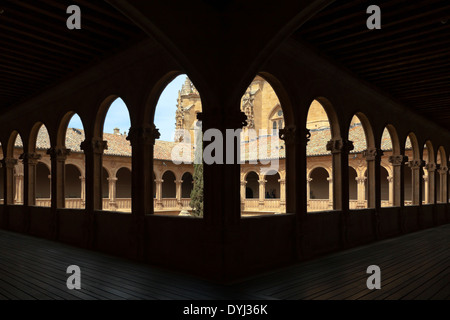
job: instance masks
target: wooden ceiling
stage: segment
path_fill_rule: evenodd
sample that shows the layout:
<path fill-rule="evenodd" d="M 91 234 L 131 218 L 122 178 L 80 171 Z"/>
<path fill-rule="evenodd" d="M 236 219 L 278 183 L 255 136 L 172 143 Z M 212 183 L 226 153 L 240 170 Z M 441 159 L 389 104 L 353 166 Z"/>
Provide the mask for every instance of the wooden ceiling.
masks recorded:
<path fill-rule="evenodd" d="M 17 0 L 2 0 L 0 6 L 0 110 L 8 109 L 58 83 L 68 77 L 118 51 L 145 36 L 143 32 L 104 1 L 78 0 L 69 1 L 41 0 L 37 1 Z M 69 5 L 79 5 L 82 9 L 82 30 L 69 30 L 66 26 L 66 21 L 69 16 L 66 12 Z"/>
<path fill-rule="evenodd" d="M 396 100 L 446 128 L 450 128 L 450 3 L 446 0 L 397 0 L 383 1 L 337 0 L 316 15 L 291 36 L 296 40 L 308 43 L 339 65 L 344 67 L 361 79 L 379 88 Z M 84 69 L 148 36 L 105 1 L 77 0 L 3 0 L 0 5 L 0 112 L 13 107 Z M 66 29 L 67 7 L 73 4 L 82 6 L 82 30 L 71 30 Z M 368 30 L 366 26 L 367 15 L 366 10 L 369 4 L 378 4 L 381 9 L 382 30 Z"/>
<path fill-rule="evenodd" d="M 300 41 L 309 43 L 319 51 L 367 82 L 377 87 L 399 102 L 446 128 L 450 130 L 450 2 L 446 0 L 429 0 L 425 1 L 409 0 L 373 1 L 342 1 L 338 0 L 323 10 L 299 29 L 292 37 Z M 381 10 L 381 30 L 369 30 L 366 26 L 367 17 L 371 16 L 365 12 L 370 4 L 377 4 Z"/>

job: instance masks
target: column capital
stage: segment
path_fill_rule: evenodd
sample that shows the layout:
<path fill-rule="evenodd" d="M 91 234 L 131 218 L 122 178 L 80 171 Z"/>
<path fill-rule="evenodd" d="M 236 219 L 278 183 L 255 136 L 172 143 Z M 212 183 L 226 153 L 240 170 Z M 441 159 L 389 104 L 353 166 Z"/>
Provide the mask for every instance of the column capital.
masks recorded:
<path fill-rule="evenodd" d="M 394 177 L 392 176 L 388 176 L 387 179 L 389 183 L 392 183 L 394 181 Z"/>
<path fill-rule="evenodd" d="M 163 183 L 164 181 L 165 180 L 159 179 L 155 179 L 155 183 Z"/>
<path fill-rule="evenodd" d="M 392 163 L 393 166 L 399 166 L 404 164 L 408 162 L 408 157 L 403 155 L 394 155 L 389 157 L 389 162 Z"/>
<path fill-rule="evenodd" d="M 314 180 L 311 178 L 307 178 L 307 182 L 309 183 Z"/>
<path fill-rule="evenodd" d="M 240 185 L 242 186 L 246 186 L 247 182 L 248 181 L 240 181 Z"/>
<path fill-rule="evenodd" d="M 333 183 L 333 178 L 332 177 L 328 177 L 327 180 L 328 181 L 331 183 L 332 181 Z"/>
<path fill-rule="evenodd" d="M 3 167 L 10 169 L 14 168 L 15 165 L 17 165 L 18 161 L 17 159 L 11 158 L 4 158 L 1 162 Z"/>
<path fill-rule="evenodd" d="M 423 180 L 423 181 L 427 182 L 429 179 L 428 175 L 424 175 L 422 176 Z"/>
<path fill-rule="evenodd" d="M 354 179 L 358 182 L 357 183 L 363 184 L 367 179 L 367 177 L 357 177 Z"/>
<path fill-rule="evenodd" d="M 448 170 L 448 167 L 443 167 L 441 166 L 439 170 L 438 168 L 438 172 L 443 175 L 446 174 L 447 174 Z"/>
<path fill-rule="evenodd" d="M 21 160 L 25 163 L 26 162 L 31 165 L 37 165 L 38 161 L 43 157 L 39 154 L 35 153 L 22 153 L 19 158 Z"/>
<path fill-rule="evenodd" d="M 154 124 L 150 125 L 137 127 L 131 127 L 129 131 L 128 135 L 126 139 L 133 145 L 140 143 L 154 145 L 156 140 L 160 138 L 160 133 L 159 131 Z"/>
<path fill-rule="evenodd" d="M 175 180 L 175 183 L 178 184 L 182 184 L 183 182 L 183 180 Z"/>
<path fill-rule="evenodd" d="M 327 142 L 326 149 L 332 153 L 333 154 L 341 153 L 344 152 L 348 153 L 354 149 L 353 141 L 350 141 L 345 139 L 339 138 L 335 138 Z"/>
<path fill-rule="evenodd" d="M 286 182 L 286 180 L 284 179 L 280 179 L 277 181 L 281 184 L 285 184 Z"/>
<path fill-rule="evenodd" d="M 112 178 L 107 178 L 107 181 L 111 182 L 115 182 L 119 180 L 118 179 L 117 177 L 110 177 Z"/>
<path fill-rule="evenodd" d="M 434 163 L 429 163 L 424 166 L 427 171 L 430 172 L 435 172 L 436 170 L 437 168 L 438 170 L 439 165 L 438 165 Z"/>
<path fill-rule="evenodd" d="M 425 166 L 425 161 L 424 161 L 420 159 L 415 159 L 407 162 L 408 166 L 412 169 L 418 169 Z"/>
<path fill-rule="evenodd" d="M 368 148 L 362 152 L 362 156 L 367 160 L 365 161 L 373 161 L 377 159 L 379 160 L 383 154 L 383 152 L 381 149 L 375 148 Z"/>
<path fill-rule="evenodd" d="M 263 179 L 262 180 L 258 180 L 259 184 L 262 185 L 266 185 L 264 184 L 268 181 Z"/>
<path fill-rule="evenodd" d="M 83 176 L 81 176 L 79 177 L 80 181 L 85 182 L 86 178 Z"/>
<path fill-rule="evenodd" d="M 89 140 L 87 139 L 81 143 L 80 147 L 84 152 L 85 153 L 89 153 L 91 152 L 95 154 L 103 154 L 103 151 L 108 149 L 107 142 L 102 139 L 98 138 L 93 138 Z"/>
<path fill-rule="evenodd" d="M 48 148 L 47 153 L 51 159 L 55 159 L 58 161 L 64 161 L 66 160 L 68 155 L 70 155 L 71 151 L 71 150 L 64 147 L 53 147 L 49 149 Z"/>
<path fill-rule="evenodd" d="M 298 135 L 297 128 L 294 126 L 289 126 L 279 130 L 279 138 L 285 142 L 285 144 L 290 145 L 297 143 L 300 143 L 300 141 L 301 140 L 297 139 L 297 133 Z"/>

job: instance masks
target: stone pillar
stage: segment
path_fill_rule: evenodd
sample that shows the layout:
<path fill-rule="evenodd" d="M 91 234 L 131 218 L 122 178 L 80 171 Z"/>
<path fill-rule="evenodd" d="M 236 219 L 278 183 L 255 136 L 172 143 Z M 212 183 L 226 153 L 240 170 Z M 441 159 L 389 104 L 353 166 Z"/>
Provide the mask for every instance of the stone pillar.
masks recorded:
<path fill-rule="evenodd" d="M 448 167 L 443 166 L 442 165 L 438 171 L 438 172 L 440 176 L 440 194 L 439 196 L 440 202 L 445 203 L 449 202 L 448 201 L 448 192 L 447 188 L 448 184 L 447 178 L 448 180 Z"/>
<path fill-rule="evenodd" d="M 161 136 L 158 130 L 153 124 L 148 126 L 134 127 L 130 128 L 129 133 L 127 138 L 130 142 L 132 147 L 132 213 L 137 215 L 154 214 L 153 199 L 153 154 L 155 141 Z"/>
<path fill-rule="evenodd" d="M 307 192 L 306 196 L 307 198 L 307 207 L 310 208 L 310 199 L 311 201 L 310 197 L 311 193 L 310 186 L 310 182 L 314 179 L 310 178 L 307 178 L 307 190 L 306 188 Z"/>
<path fill-rule="evenodd" d="M 264 209 L 265 201 L 265 183 L 268 182 L 264 179 L 262 179 L 258 181 L 259 183 L 259 210 L 260 210 Z"/>
<path fill-rule="evenodd" d="M 24 192 L 24 197 L 25 205 L 32 206 L 36 206 L 36 169 L 38 161 L 41 159 L 41 155 L 34 153 L 25 153 L 20 156 L 23 162 L 25 179 L 24 183 L 25 185 Z"/>
<path fill-rule="evenodd" d="M 366 200 L 365 197 L 366 192 L 365 191 L 365 183 L 367 180 L 367 178 L 365 177 L 356 177 L 355 179 L 357 182 L 357 204 L 356 208 L 360 209 L 365 208 L 367 208 L 365 200 Z"/>
<path fill-rule="evenodd" d="M 48 176 L 49 182 L 50 196 L 50 200 L 52 197 L 52 175 L 50 174 Z"/>
<path fill-rule="evenodd" d="M 422 205 L 422 175 L 423 177 L 422 169 L 424 166 L 424 161 L 419 159 L 420 160 L 413 160 L 408 162 L 408 164 L 412 171 L 412 204 L 415 205 Z"/>
<path fill-rule="evenodd" d="M 285 191 L 286 193 L 285 186 L 286 184 L 285 179 L 279 179 L 278 181 L 280 184 L 280 213 L 286 213 L 286 196 Z"/>
<path fill-rule="evenodd" d="M 175 180 L 176 188 L 176 197 L 179 210 L 180 209 L 182 209 L 182 203 L 181 199 L 182 193 L 182 185 L 183 181 L 181 180 Z"/>
<path fill-rule="evenodd" d="M 389 193 L 388 206 L 390 207 L 394 205 L 394 177 L 392 176 L 388 176 L 387 178 L 389 186 Z"/>
<path fill-rule="evenodd" d="M 399 155 L 389 156 L 389 161 L 393 167 L 393 205 L 397 207 L 404 206 L 404 176 L 405 164 L 408 160 L 408 156 Z"/>
<path fill-rule="evenodd" d="M 165 181 L 161 179 L 157 179 L 156 181 L 155 179 L 156 187 L 156 209 L 160 210 L 163 209 L 162 194 L 162 183 Z"/>
<path fill-rule="evenodd" d="M 79 178 L 81 183 L 81 198 L 82 206 L 85 207 L 86 195 L 86 189 L 85 191 L 86 185 L 86 180 L 84 176 L 80 176 Z"/>
<path fill-rule="evenodd" d="M 426 198 L 425 199 L 425 203 L 434 204 L 436 203 L 436 175 L 437 165 L 434 163 L 428 163 L 425 167 L 427 170 L 428 174 L 427 176 L 428 178 L 425 185 L 426 190 L 425 191 Z"/>
<path fill-rule="evenodd" d="M 333 176 L 333 202 L 334 210 L 348 211 L 349 207 L 349 193 L 348 170 L 348 160 L 349 152 L 354 149 L 353 143 L 354 142 L 339 138 L 336 138 L 329 141 L 326 147 L 332 154 Z"/>
<path fill-rule="evenodd" d="M 424 198 L 423 200 L 425 204 L 428 204 L 430 200 L 429 197 L 429 182 L 428 175 L 424 175 L 422 176 L 424 185 L 423 191 L 424 193 Z"/>
<path fill-rule="evenodd" d="M 328 177 L 327 180 L 329 183 L 329 200 L 328 209 L 333 209 L 333 179 L 332 177 Z"/>
<path fill-rule="evenodd" d="M 15 196 L 14 193 L 14 169 L 18 162 L 17 159 L 11 158 L 4 158 L 2 161 L 2 165 L 4 169 L 4 204 L 7 205 L 13 205 Z"/>
<path fill-rule="evenodd" d="M 51 174 L 52 178 L 51 183 L 52 183 L 51 192 L 52 197 L 51 198 L 52 207 L 56 209 L 57 208 L 65 208 L 65 161 L 72 150 L 62 147 L 55 147 L 48 150 L 46 153 L 50 155 L 51 161 Z"/>
<path fill-rule="evenodd" d="M 15 203 L 13 204 L 19 205 L 23 205 L 23 193 L 24 185 L 23 187 L 24 178 L 24 174 L 22 173 L 16 173 L 15 176 L 16 186 L 16 190 Z"/>
<path fill-rule="evenodd" d="M 247 181 L 241 181 L 240 183 L 241 189 L 240 187 L 241 201 L 241 212 L 245 210 L 246 192 L 246 187 Z"/>
<path fill-rule="evenodd" d="M 102 157 L 103 153 L 107 148 L 107 142 L 99 138 L 88 138 L 81 143 L 81 150 L 83 150 L 85 155 L 86 197 L 86 208 L 88 213 L 92 213 L 96 210 L 102 210 L 102 204 L 103 200 L 102 193 Z"/>
<path fill-rule="evenodd" d="M 117 177 L 113 177 L 111 178 L 107 178 L 109 186 L 109 204 L 110 210 L 117 210 L 116 195 L 116 184 L 118 179 Z"/>
<path fill-rule="evenodd" d="M 368 191 L 367 208 L 381 208 L 381 189 L 380 172 L 381 158 L 383 154 L 383 150 L 376 148 L 369 148 L 363 152 L 363 156 L 366 160 L 367 164 L 367 183 Z"/>

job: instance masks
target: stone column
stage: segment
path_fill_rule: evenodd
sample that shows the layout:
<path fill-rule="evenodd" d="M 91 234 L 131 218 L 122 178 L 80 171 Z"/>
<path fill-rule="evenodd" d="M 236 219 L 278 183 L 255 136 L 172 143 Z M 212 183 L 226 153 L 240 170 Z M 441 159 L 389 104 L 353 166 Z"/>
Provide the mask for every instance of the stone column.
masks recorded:
<path fill-rule="evenodd" d="M 311 178 L 307 178 L 307 190 L 306 188 L 307 192 L 306 196 L 307 198 L 307 206 L 309 209 L 310 205 L 310 199 L 311 201 L 310 196 L 311 196 L 310 183 L 313 179 Z"/>
<path fill-rule="evenodd" d="M 367 207 L 365 201 L 366 200 L 365 197 L 366 192 L 365 191 L 365 183 L 367 180 L 367 178 L 365 177 L 356 177 L 355 179 L 357 182 L 357 208 L 361 209 Z"/>
<path fill-rule="evenodd" d="M 246 192 L 246 187 L 247 181 L 241 181 L 240 183 L 241 189 L 240 187 L 241 201 L 241 213 L 244 209 L 245 210 Z"/>
<path fill-rule="evenodd" d="M 412 204 L 415 205 L 422 205 L 422 174 L 422 169 L 424 165 L 424 161 L 419 159 L 420 160 L 413 160 L 408 162 L 408 164 L 412 171 Z"/>
<path fill-rule="evenodd" d="M 88 138 L 81 143 L 81 150 L 83 150 L 85 155 L 86 197 L 86 208 L 88 213 L 92 213 L 96 210 L 102 210 L 102 204 L 103 200 L 102 193 L 102 171 L 103 167 L 102 162 L 103 151 L 107 149 L 107 141 L 104 141 L 100 138 Z"/>
<path fill-rule="evenodd" d="M 160 210 L 163 209 L 162 194 L 162 183 L 165 181 L 161 179 L 157 179 L 156 181 L 155 179 L 156 187 L 156 209 Z"/>
<path fill-rule="evenodd" d="M 423 200 L 425 204 L 428 204 L 430 200 L 429 197 L 429 182 L 428 175 L 423 175 L 422 178 L 423 178 L 424 186 L 423 190 L 424 194 L 424 198 Z"/>
<path fill-rule="evenodd" d="M 328 177 L 327 180 L 329 183 L 329 200 L 328 209 L 333 209 L 333 179 L 332 177 Z"/>
<path fill-rule="evenodd" d="M 19 205 L 23 205 L 23 191 L 24 187 L 23 185 L 24 177 L 23 173 L 17 173 L 15 174 L 16 186 L 16 190 L 15 203 L 13 204 Z"/>
<path fill-rule="evenodd" d="M 404 206 L 404 176 L 405 164 L 408 160 L 408 156 L 399 155 L 389 156 L 389 161 L 393 167 L 393 205 L 397 207 Z"/>
<path fill-rule="evenodd" d="M 376 148 L 369 148 L 363 152 L 363 156 L 366 160 L 367 164 L 367 183 L 368 191 L 367 208 L 381 208 L 381 189 L 380 172 L 381 158 L 383 154 L 383 150 Z"/>
<path fill-rule="evenodd" d="M 176 188 L 176 197 L 177 201 L 178 209 L 182 209 L 182 203 L 181 199 L 182 193 L 182 185 L 183 181 L 181 180 L 175 180 Z"/>
<path fill-rule="evenodd" d="M 111 178 L 107 178 L 109 186 L 109 204 L 110 210 L 117 210 L 116 195 L 116 184 L 118 179 L 117 177 L 113 177 Z"/>
<path fill-rule="evenodd" d="M 2 165 L 4 169 L 4 204 L 7 205 L 13 205 L 15 196 L 14 193 L 14 169 L 18 162 L 17 159 L 11 158 L 4 158 L 2 161 Z"/>
<path fill-rule="evenodd" d="M 49 191 L 50 197 L 51 200 L 52 196 L 52 175 L 50 174 L 48 175 L 49 183 L 49 187 L 50 193 Z"/>
<path fill-rule="evenodd" d="M 439 196 L 440 202 L 445 203 L 449 202 L 448 201 L 448 192 L 447 188 L 448 184 L 447 180 L 448 178 L 448 167 L 443 166 L 442 165 L 438 171 L 438 172 L 440 176 L 440 194 Z"/>
<path fill-rule="evenodd" d="M 348 160 L 349 152 L 354 149 L 353 143 L 354 142 L 339 138 L 336 138 L 329 141 L 326 146 L 327 150 L 332 153 L 333 181 L 333 202 L 334 210 L 348 211 L 349 205 L 349 193 L 348 170 Z"/>
<path fill-rule="evenodd" d="M 279 179 L 278 181 L 280 184 L 280 213 L 286 213 L 286 201 L 285 186 L 286 184 L 285 179 Z"/>
<path fill-rule="evenodd" d="M 428 178 L 425 185 L 426 188 L 425 193 L 426 196 L 425 203 L 433 204 L 436 203 L 436 175 L 437 165 L 434 163 L 428 163 L 425 167 L 427 170 L 428 174 Z"/>
<path fill-rule="evenodd" d="M 390 207 L 394 205 L 394 177 L 392 176 L 388 176 L 387 178 L 389 185 L 389 195 L 388 206 L 390 206 Z"/>
<path fill-rule="evenodd" d="M 24 195 L 25 205 L 32 206 L 36 206 L 36 169 L 38 161 L 41 159 L 41 155 L 34 153 L 25 153 L 20 156 L 23 162 L 25 180 L 24 182 L 25 186 L 24 191 Z"/>
<path fill-rule="evenodd" d="M 127 138 L 130 142 L 132 147 L 132 213 L 139 215 L 152 214 L 154 213 L 153 200 L 153 155 L 155 141 L 161 136 L 158 130 L 153 124 L 151 125 L 130 128 L 129 133 Z"/>
<path fill-rule="evenodd" d="M 340 216 L 340 247 L 345 249 L 348 245 L 348 224 L 349 202 L 349 179 L 348 181 L 349 174 L 348 167 L 349 163 L 348 161 L 349 153 L 354 147 L 352 141 L 339 138 L 334 138 L 328 142 L 326 148 L 332 153 L 333 183 L 333 210 L 342 210 L 342 214 Z"/>
<path fill-rule="evenodd" d="M 49 154 L 51 159 L 51 174 L 52 178 L 51 183 L 52 183 L 51 192 L 52 197 L 51 198 L 52 207 L 56 209 L 57 208 L 65 208 L 65 161 L 72 150 L 62 147 L 53 147 L 46 152 Z"/>
<path fill-rule="evenodd" d="M 85 191 L 86 183 L 85 185 L 86 180 L 84 176 L 80 176 L 79 178 L 81 183 L 81 198 L 82 206 L 85 207 L 86 195 L 86 189 Z"/>
<path fill-rule="evenodd" d="M 265 201 L 265 184 L 267 181 L 263 179 L 262 179 L 258 181 L 259 183 L 259 210 L 260 210 L 264 209 Z"/>

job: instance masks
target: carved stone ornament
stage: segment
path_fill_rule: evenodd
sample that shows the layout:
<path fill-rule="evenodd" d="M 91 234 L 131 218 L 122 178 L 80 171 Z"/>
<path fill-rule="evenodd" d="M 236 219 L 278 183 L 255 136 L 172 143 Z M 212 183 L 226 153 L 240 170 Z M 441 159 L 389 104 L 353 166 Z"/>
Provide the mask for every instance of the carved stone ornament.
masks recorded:
<path fill-rule="evenodd" d="M 47 150 L 47 154 L 50 155 L 51 159 L 55 159 L 59 161 L 65 161 L 68 155 L 70 155 L 71 151 L 72 150 L 62 147 L 53 147 Z"/>
<path fill-rule="evenodd" d="M 408 158 L 407 156 L 399 155 L 389 156 L 389 162 L 392 163 L 393 166 L 399 166 L 408 162 Z"/>
<path fill-rule="evenodd" d="M 375 148 L 372 148 L 364 150 L 362 154 L 364 158 L 368 161 L 373 161 L 378 157 L 379 159 L 383 155 L 383 151 L 380 149 Z"/>
<path fill-rule="evenodd" d="M 139 143 L 152 144 L 154 145 L 156 140 L 160 138 L 160 133 L 158 129 L 157 129 L 155 125 L 149 125 L 151 126 L 139 127 L 131 127 L 128 134 L 127 139 L 129 141 L 133 144 Z"/>
<path fill-rule="evenodd" d="M 334 154 L 335 153 L 347 152 L 347 153 L 353 150 L 354 148 L 353 141 L 346 140 L 342 139 L 333 139 L 329 141 L 328 142 L 326 146 L 327 150 Z"/>

